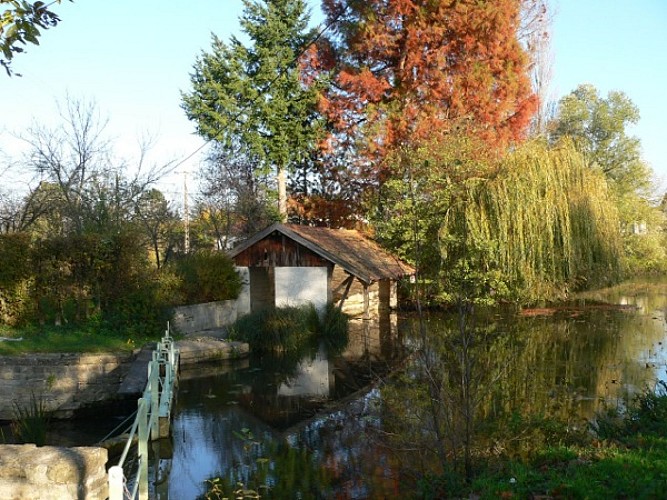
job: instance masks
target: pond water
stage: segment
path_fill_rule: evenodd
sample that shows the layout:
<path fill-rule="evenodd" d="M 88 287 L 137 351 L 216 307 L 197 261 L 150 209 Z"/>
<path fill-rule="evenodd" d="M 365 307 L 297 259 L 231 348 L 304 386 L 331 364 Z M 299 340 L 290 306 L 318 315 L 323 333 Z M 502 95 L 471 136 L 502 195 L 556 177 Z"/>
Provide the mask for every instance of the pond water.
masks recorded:
<path fill-rule="evenodd" d="M 393 454 L 376 439 L 382 427 L 380 407 L 382 386 L 376 382 L 399 368 L 410 349 L 418 344 L 413 314 L 385 316 L 378 322 L 352 321 L 349 345 L 332 351 L 322 344 L 291 359 L 251 358 L 236 364 L 211 366 L 182 374 L 173 424 L 173 442 L 155 443 L 162 458 L 154 469 L 156 499 L 196 499 L 205 493 L 212 478 L 221 477 L 218 487 L 233 488 L 238 484 L 257 490 L 265 498 L 390 498 L 399 496 L 405 483 Z M 607 291 L 588 295 L 571 307 L 558 310 L 535 310 L 526 315 L 499 312 L 477 319 L 494 348 L 487 349 L 481 383 L 494 389 L 483 410 L 487 416 L 502 411 L 552 412 L 561 416 L 593 418 L 602 401 L 622 401 L 626 394 L 655 387 L 657 380 L 667 380 L 667 336 L 665 318 L 667 307 L 667 287 L 660 284 L 637 284 L 620 291 Z M 429 314 L 425 324 L 431 335 L 440 335 L 448 328 L 450 317 Z M 597 301 L 605 301 L 625 307 L 601 306 Z"/>
<path fill-rule="evenodd" d="M 399 460 L 382 439 L 384 428 L 382 394 L 405 365 L 406 356 L 420 346 L 416 317 L 413 313 L 398 313 L 369 322 L 351 321 L 349 342 L 342 346 L 313 345 L 288 358 L 254 357 L 234 363 L 203 366 L 182 373 L 174 415 L 172 439 L 152 443 L 155 459 L 151 463 L 152 498 L 186 500 L 204 496 L 213 478 L 223 478 L 216 486 L 230 492 L 238 483 L 259 491 L 263 498 L 394 498 L 411 491 L 410 478 L 402 476 Z M 508 412 L 554 415 L 566 419 L 592 419 L 603 401 L 622 404 L 627 394 L 655 388 L 658 381 L 667 381 L 667 283 L 636 283 L 612 290 L 589 293 L 570 307 L 529 311 L 520 316 L 511 311 L 495 311 L 476 318 L 485 345 L 479 360 L 479 384 L 487 393 L 480 411 L 487 420 Z M 136 403 L 109 409 L 106 417 L 52 423 L 49 442 L 61 445 L 86 445 L 96 443 L 136 407 Z M 456 319 L 443 314 L 429 314 L 424 323 L 430 336 L 444 336 Z"/>

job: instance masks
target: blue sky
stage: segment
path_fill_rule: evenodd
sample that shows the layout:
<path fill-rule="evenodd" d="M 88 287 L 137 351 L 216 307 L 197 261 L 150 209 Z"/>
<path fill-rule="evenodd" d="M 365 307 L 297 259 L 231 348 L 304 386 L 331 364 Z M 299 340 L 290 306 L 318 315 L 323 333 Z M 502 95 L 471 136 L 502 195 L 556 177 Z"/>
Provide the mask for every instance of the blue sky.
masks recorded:
<path fill-rule="evenodd" d="M 13 136 L 19 134 L 33 121 L 53 126 L 58 123 L 56 101 L 64 102 L 67 93 L 75 98 L 95 101 L 101 114 L 109 120 L 107 129 L 119 154 L 128 158 L 137 153 L 139 137 L 148 133 L 156 138 L 149 160 L 159 163 L 187 156 L 202 144 L 180 107 L 180 91 L 189 89 L 189 73 L 197 55 L 209 47 L 211 31 L 227 41 L 231 34 L 239 34 L 238 19 L 242 9 L 242 0 L 115 0 L 111 2 L 96 0 L 77 0 L 52 7 L 63 18 L 60 26 L 44 33 L 39 47 L 28 47 L 28 52 L 15 57 L 14 69 L 24 76 L 11 78 L 0 74 L 0 155 L 16 157 L 22 145 Z M 640 109 L 642 119 L 632 132 L 641 139 L 645 158 L 657 173 L 656 185 L 664 186 L 667 178 L 667 143 L 663 122 L 667 114 L 667 64 L 667 0 L 558 0 L 553 2 L 555 13 L 552 43 L 555 61 L 552 92 L 555 99 L 574 89 L 579 83 L 592 83 L 605 95 L 610 90 L 623 90 Z M 172 175 L 161 187 L 176 198 L 182 187 L 181 176 Z M 180 166 L 179 170 L 196 171 L 201 161 L 200 154 Z M 319 0 L 308 0 L 315 13 L 319 11 Z"/>

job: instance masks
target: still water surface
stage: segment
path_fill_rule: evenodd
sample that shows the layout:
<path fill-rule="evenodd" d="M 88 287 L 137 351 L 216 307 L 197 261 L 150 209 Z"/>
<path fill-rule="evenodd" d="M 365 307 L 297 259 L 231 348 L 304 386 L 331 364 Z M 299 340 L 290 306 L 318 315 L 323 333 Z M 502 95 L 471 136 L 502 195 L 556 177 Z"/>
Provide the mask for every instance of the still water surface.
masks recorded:
<path fill-rule="evenodd" d="M 264 498 L 391 498 L 400 495 L 402 483 L 394 458 L 381 444 L 367 437 L 383 425 L 380 417 L 381 385 L 374 382 L 400 367 L 406 353 L 416 345 L 415 317 L 405 313 L 370 323 L 352 321 L 349 345 L 331 352 L 325 345 L 315 346 L 297 358 L 282 360 L 254 357 L 236 364 L 207 367 L 182 374 L 173 424 L 173 444 L 162 447 L 158 470 L 151 471 L 158 483 L 153 491 L 158 499 L 194 499 L 206 493 L 208 479 L 220 476 L 230 485 L 240 483 L 260 490 Z M 623 290 L 593 293 L 574 307 L 558 311 L 542 310 L 521 316 L 509 313 L 497 313 L 480 320 L 501 341 L 489 352 L 497 366 L 503 366 L 502 376 L 493 379 L 496 396 L 484 410 L 488 415 L 500 410 L 550 412 L 593 418 L 602 400 L 621 401 L 626 393 L 655 387 L 656 380 L 667 380 L 667 338 L 665 318 L 667 307 L 667 286 L 641 284 Z M 446 328 L 448 318 L 431 314 L 427 319 L 429 334 L 438 334 Z M 597 300 L 625 306 L 621 308 L 598 305 Z"/>

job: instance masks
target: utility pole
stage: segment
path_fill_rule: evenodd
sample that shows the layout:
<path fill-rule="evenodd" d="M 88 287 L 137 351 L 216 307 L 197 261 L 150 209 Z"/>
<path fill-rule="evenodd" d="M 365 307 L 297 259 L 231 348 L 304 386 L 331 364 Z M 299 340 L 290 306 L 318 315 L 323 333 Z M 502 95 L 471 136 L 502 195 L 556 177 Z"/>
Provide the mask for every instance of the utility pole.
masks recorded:
<path fill-rule="evenodd" d="M 185 255 L 189 253 L 190 244 L 189 223 L 189 210 L 188 201 L 187 178 L 187 171 L 183 171 L 184 179 L 183 183 L 184 189 L 183 188 L 184 196 L 184 201 L 183 205 L 184 209 L 184 247 Z"/>

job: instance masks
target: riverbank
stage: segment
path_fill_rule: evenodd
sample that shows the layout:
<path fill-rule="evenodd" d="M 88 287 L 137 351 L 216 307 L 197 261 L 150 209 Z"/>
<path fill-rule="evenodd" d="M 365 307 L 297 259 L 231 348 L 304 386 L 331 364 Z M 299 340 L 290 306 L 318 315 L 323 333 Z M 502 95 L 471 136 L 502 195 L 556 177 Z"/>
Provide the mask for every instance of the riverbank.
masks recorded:
<path fill-rule="evenodd" d="M 75 352 L 49 353 L 41 352 L 0 356 L 0 421 L 14 420 L 17 409 L 29 408 L 36 400 L 52 418 L 73 418 L 79 412 L 113 401 L 139 397 L 146 383 L 147 366 L 154 344 L 150 343 L 144 348 L 121 353 L 109 352 L 79 353 Z M 250 347 L 246 343 L 228 342 L 218 338 L 201 335 L 177 341 L 176 346 L 181 352 L 180 365 L 192 370 L 198 363 L 242 358 L 248 355 Z"/>
<path fill-rule="evenodd" d="M 667 488 L 667 396 L 647 392 L 634 398 L 628 405 L 627 412 L 622 414 L 613 409 L 599 415 L 596 421 L 575 437 L 563 434 L 557 442 L 539 447 L 522 459 L 499 457 L 489 462 L 478 474 L 470 487 L 463 488 L 461 492 L 480 498 L 577 498 L 599 499 L 620 498 L 663 498 Z M 431 494 L 449 496 L 455 491 L 440 488 L 446 485 L 441 478 L 424 483 L 426 498 Z"/>

